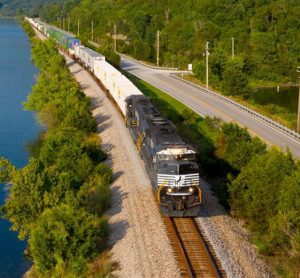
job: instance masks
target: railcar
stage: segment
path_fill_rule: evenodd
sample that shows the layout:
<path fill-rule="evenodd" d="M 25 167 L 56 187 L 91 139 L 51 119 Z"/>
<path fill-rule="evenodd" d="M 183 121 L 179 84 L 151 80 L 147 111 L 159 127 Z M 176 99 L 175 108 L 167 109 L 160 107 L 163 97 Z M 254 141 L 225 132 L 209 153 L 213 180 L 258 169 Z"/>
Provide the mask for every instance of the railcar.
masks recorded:
<path fill-rule="evenodd" d="M 105 61 L 105 57 L 97 52 L 87 47 L 83 47 L 85 48 L 81 48 L 79 52 L 79 57 L 82 61 L 87 69 L 91 72 L 94 73 L 95 63 L 97 61 Z"/>
<path fill-rule="evenodd" d="M 54 27 L 45 28 L 48 30 L 46 30 L 47 36 L 59 44 L 64 50 L 69 52 L 71 56 L 75 54 L 75 46 L 79 46 L 81 43 L 81 41 L 77 38 L 74 36 L 67 33 L 66 32 Z"/>
<path fill-rule="evenodd" d="M 179 136 L 173 123 L 161 116 L 148 98 L 144 96 L 132 96 L 126 99 L 126 124 L 137 147 L 138 152 L 144 161 L 153 187 L 157 195 L 158 202 L 162 213 L 174 217 L 187 217 L 196 216 L 199 214 L 201 202 L 201 191 L 199 187 L 199 168 L 196 162 L 196 151 Z"/>
<path fill-rule="evenodd" d="M 172 122 L 162 116 L 147 97 L 143 95 L 139 89 L 126 77 L 119 71 L 106 61 L 104 56 L 80 44 L 80 40 L 57 28 L 52 28 L 45 25 L 45 34 L 59 43 L 64 49 L 68 49 L 70 54 L 96 77 L 109 91 L 116 104 L 124 116 L 126 125 L 129 129 L 130 134 L 137 147 L 138 152 L 144 162 L 153 187 L 156 193 L 161 212 L 166 215 L 174 217 L 193 217 L 199 214 L 201 203 L 201 190 L 199 186 L 200 179 L 199 174 L 199 168 L 196 161 L 197 155 L 195 150 L 177 134 L 176 129 Z M 31 24 L 38 25 L 34 20 L 28 19 Z"/>

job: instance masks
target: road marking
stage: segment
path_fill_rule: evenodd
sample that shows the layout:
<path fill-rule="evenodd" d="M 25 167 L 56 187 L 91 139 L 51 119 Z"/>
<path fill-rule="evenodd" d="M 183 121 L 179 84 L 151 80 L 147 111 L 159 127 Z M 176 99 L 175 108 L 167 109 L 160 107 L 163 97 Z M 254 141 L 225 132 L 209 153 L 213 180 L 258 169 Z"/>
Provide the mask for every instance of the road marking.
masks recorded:
<path fill-rule="evenodd" d="M 188 96 L 190 96 L 196 100 L 201 102 L 209 108 L 218 112 L 228 118 L 233 122 L 241 126 L 245 127 L 251 132 L 255 135 L 260 138 L 268 144 L 271 145 L 279 147 L 276 144 L 272 143 L 267 139 L 257 133 L 247 126 L 238 122 L 237 123 L 237 119 L 231 117 L 231 118 L 229 116 L 219 109 L 213 106 L 205 100 L 197 98 L 197 97 L 191 94 Z M 245 115 L 262 124 L 282 135 L 288 139 L 298 144 L 300 144 L 300 142 L 293 138 L 276 128 L 272 126 L 244 111 L 239 109 L 233 105 L 230 104 L 219 100 L 219 102 L 226 105 L 231 108 L 233 108 L 237 111 L 244 114 Z M 133 71 L 128 70 L 124 69 L 127 71 L 137 77 L 141 79 L 162 91 L 163 92 L 179 101 L 204 118 L 205 116 L 198 111 L 193 108 L 185 102 L 185 100 L 180 97 L 175 96 L 165 90 L 159 86 L 152 84 L 146 80 L 140 75 L 139 74 L 134 72 L 137 69 L 133 69 Z M 159 77 L 160 81 L 164 83 L 169 86 L 174 86 L 166 81 Z M 208 96 L 213 100 L 218 101 L 215 97 L 209 94 L 205 95 Z M 290 146 L 286 145 L 280 148 L 283 148 L 281 149 L 288 148 Z M 146 70 L 153 71 L 155 70 L 149 69 Z M 185 90 L 183 89 L 179 89 L 184 92 Z M 201 88 L 197 89 L 201 92 Z M 178 89 L 177 86 L 176 89 Z"/>

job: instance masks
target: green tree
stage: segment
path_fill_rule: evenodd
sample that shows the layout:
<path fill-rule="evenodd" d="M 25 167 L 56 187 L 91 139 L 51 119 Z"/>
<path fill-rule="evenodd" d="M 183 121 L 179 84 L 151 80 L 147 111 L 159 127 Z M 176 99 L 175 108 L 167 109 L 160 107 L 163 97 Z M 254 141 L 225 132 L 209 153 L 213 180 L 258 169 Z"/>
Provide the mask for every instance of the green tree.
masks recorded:
<path fill-rule="evenodd" d="M 40 214 L 43 210 L 45 206 L 43 194 L 51 184 L 45 182 L 45 174 L 42 172 L 43 166 L 40 162 L 35 159 L 30 159 L 29 164 L 21 170 L 15 172 L 10 180 L 13 185 L 10 190 L 10 198 L 7 199 L 2 209 L 4 211 L 4 215 L 12 224 L 12 230 L 19 232 L 19 237 L 22 239 L 29 235 L 31 227 Z"/>
<path fill-rule="evenodd" d="M 216 147 L 216 153 L 217 157 L 225 160 L 232 167 L 240 171 L 248 164 L 255 155 L 262 154 L 266 152 L 266 145 L 257 137 L 252 138 L 248 132 L 246 128 L 240 128 L 237 124 L 229 123 L 223 123 L 217 137 L 215 145 Z"/>
<path fill-rule="evenodd" d="M 11 162 L 6 159 L 2 157 L 0 157 L 0 183 L 10 182 L 11 178 L 12 175 L 16 169 L 15 168 L 11 163 Z"/>
<path fill-rule="evenodd" d="M 100 218 L 91 215 L 82 209 L 77 207 L 73 207 L 65 204 L 61 204 L 51 209 L 46 209 L 38 220 L 32 231 L 29 241 L 31 254 L 35 263 L 35 266 L 43 276 L 60 277 L 64 276 L 67 272 L 69 276 L 76 277 L 81 276 L 86 269 L 87 264 L 99 251 L 103 250 L 108 234 L 108 223 L 106 218 Z"/>
<path fill-rule="evenodd" d="M 280 193 L 283 188 L 282 183 L 284 179 L 292 173 L 295 168 L 295 165 L 290 154 L 283 154 L 282 152 L 272 149 L 270 152 L 256 156 L 246 165 L 236 179 L 229 185 L 230 199 L 230 204 L 234 212 L 239 216 L 247 220 L 252 231 L 260 235 L 268 231 L 269 227 L 268 219 L 269 219 L 276 215 L 278 211 L 277 206 L 279 202 Z"/>
<path fill-rule="evenodd" d="M 246 97 L 250 94 L 249 93 L 248 79 L 244 71 L 244 62 L 242 58 L 241 57 L 237 57 L 233 60 L 228 60 L 224 68 L 223 79 L 222 84 L 223 92 L 227 95 L 237 95 L 239 96 Z"/>

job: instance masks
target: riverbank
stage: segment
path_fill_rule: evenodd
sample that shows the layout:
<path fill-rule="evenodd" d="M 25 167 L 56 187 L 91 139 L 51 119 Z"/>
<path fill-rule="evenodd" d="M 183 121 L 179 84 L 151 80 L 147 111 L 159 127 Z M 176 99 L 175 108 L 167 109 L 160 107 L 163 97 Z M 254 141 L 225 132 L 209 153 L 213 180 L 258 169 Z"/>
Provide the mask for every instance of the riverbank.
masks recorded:
<path fill-rule="evenodd" d="M 137 153 L 136 148 L 127 130 L 123 119 L 119 113 L 103 91 L 88 72 L 64 54 L 70 71 L 82 88 L 84 93 L 91 99 L 93 107 L 93 114 L 98 124 L 97 131 L 102 140 L 102 146 L 109 154 L 109 163 L 114 171 L 113 182 L 111 189 L 111 207 L 108 212 L 110 227 L 110 236 L 109 240 L 111 269 L 113 275 L 120 277 L 180 277 L 180 273 L 171 248 L 168 237 L 155 200 L 150 182 L 142 162 Z M 43 36 L 37 31 L 38 36 L 43 40 Z"/>
<path fill-rule="evenodd" d="M 30 45 L 28 42 L 28 38 L 20 26 L 14 20 L 0 19 L 0 64 L 0 81 L 1 85 L 0 90 L 0 157 L 5 157 L 12 161 L 17 168 L 21 168 L 28 163 L 29 155 L 29 150 L 28 146 L 38 135 L 40 131 L 40 127 L 36 120 L 34 113 L 25 111 L 22 104 L 26 100 L 28 93 L 36 81 L 35 77 L 38 73 L 37 69 L 30 61 Z M 24 272 L 31 266 L 31 262 L 24 257 L 23 252 L 27 245 L 27 241 L 20 241 L 15 232 L 10 230 L 11 223 L 1 218 L 0 225 L 0 277 L 10 278 L 21 277 Z M 3 205 L 5 201 L 9 196 L 9 186 L 1 184 L 0 191 L 0 205 Z"/>
<path fill-rule="evenodd" d="M 3 210 L 5 218 L 11 221 L 13 230 L 18 232 L 20 239 L 28 239 L 28 255 L 35 263 L 31 270 L 32 275 L 39 276 L 61 276 L 66 274 L 77 277 L 88 271 L 93 273 L 88 264 L 107 247 L 108 224 L 105 212 L 109 205 L 110 192 L 109 187 L 112 175 L 111 169 L 104 162 L 107 156 L 100 147 L 101 142 L 95 133 L 96 124 L 91 112 L 90 100 L 85 97 L 65 66 L 64 59 L 58 54 L 54 44 L 49 42 L 43 43 L 32 37 L 32 58 L 34 62 L 40 69 L 41 73 L 25 105 L 26 109 L 36 112 L 37 118 L 47 129 L 40 138 L 38 146 L 36 146 L 34 155 L 26 166 L 15 171 L 13 167 L 8 168 L 7 174 L 1 176 L 2 182 L 11 182 L 10 198 L 6 200 Z M 0 160 L 6 165 L 11 165 L 4 159 Z M 98 273 L 106 275 L 101 268 Z"/>

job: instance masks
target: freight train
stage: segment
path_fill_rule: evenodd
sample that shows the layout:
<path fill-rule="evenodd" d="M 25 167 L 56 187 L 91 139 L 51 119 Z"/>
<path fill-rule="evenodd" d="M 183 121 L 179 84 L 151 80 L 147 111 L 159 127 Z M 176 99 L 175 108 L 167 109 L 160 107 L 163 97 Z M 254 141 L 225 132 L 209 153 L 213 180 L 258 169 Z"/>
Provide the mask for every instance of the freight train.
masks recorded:
<path fill-rule="evenodd" d="M 197 162 L 197 154 L 193 147 L 186 142 L 177 134 L 176 129 L 173 123 L 162 116 L 152 103 L 149 98 L 142 94 L 140 90 L 124 75 L 106 61 L 104 56 L 89 48 L 81 44 L 79 39 L 72 35 L 55 27 L 49 26 L 36 19 L 26 18 L 29 23 L 49 38 L 55 41 L 60 47 L 66 51 L 78 62 L 97 78 L 108 91 L 124 117 L 126 125 L 135 144 L 136 144 L 138 153 L 143 160 L 152 185 L 156 194 L 160 209 L 163 214 L 173 217 L 189 217 L 198 216 L 202 200 L 201 195 L 199 169 Z"/>

